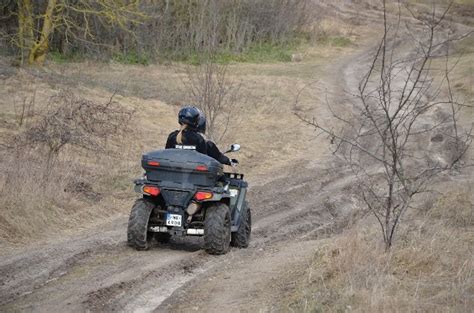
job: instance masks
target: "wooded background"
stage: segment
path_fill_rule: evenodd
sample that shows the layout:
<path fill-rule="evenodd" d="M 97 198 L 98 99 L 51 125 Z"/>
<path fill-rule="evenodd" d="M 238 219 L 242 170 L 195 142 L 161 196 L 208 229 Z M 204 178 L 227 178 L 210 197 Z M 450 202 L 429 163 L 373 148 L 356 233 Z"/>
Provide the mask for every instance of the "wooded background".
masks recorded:
<path fill-rule="evenodd" d="M 288 43 L 307 26 L 309 0 L 166 0 L 162 1 L 148 0 L 107 0 L 103 1 L 89 0 L 1 0 L 0 5 L 0 43 L 2 54 L 17 55 L 21 64 L 43 64 L 48 52 L 54 52 L 66 57 L 79 56 L 103 58 L 119 55 L 137 59 L 180 59 L 192 54 L 218 50 L 234 53 L 241 53 L 253 45 L 262 43 L 276 45 Z"/>

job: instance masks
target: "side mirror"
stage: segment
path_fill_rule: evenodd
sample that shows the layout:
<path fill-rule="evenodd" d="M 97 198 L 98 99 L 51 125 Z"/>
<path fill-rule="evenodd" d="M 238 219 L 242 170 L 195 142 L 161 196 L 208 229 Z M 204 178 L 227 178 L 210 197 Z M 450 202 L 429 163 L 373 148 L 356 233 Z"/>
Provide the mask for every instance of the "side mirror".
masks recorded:
<path fill-rule="evenodd" d="M 233 144 L 229 147 L 231 148 L 224 153 L 227 153 L 232 152 L 236 152 L 240 150 L 241 146 L 238 144 Z"/>
<path fill-rule="evenodd" d="M 240 150 L 241 146 L 238 144 L 232 144 L 230 148 L 230 149 L 232 152 L 236 152 Z"/>

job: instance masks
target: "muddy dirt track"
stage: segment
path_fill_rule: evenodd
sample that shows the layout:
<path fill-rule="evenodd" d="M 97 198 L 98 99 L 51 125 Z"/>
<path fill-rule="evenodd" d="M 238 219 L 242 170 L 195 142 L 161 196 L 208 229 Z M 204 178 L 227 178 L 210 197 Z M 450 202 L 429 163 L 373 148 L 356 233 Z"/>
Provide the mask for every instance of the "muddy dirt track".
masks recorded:
<path fill-rule="evenodd" d="M 127 217 L 121 217 L 99 228 L 53 243 L 2 257 L 0 261 L 0 311 L 33 311 L 37 312 L 68 311 L 180 311 L 185 310 L 226 311 L 271 309 L 280 289 L 287 288 L 285 275 L 291 275 L 292 268 L 304 266 L 313 252 L 312 241 L 328 236 L 338 231 L 348 222 L 354 203 L 347 193 L 339 192 L 352 186 L 343 168 L 333 169 L 333 165 L 325 159 L 324 148 L 316 145 L 313 150 L 303 151 L 300 160 L 263 177 L 250 177 L 249 201 L 253 212 L 253 226 L 251 243 L 249 249 L 232 249 L 226 256 L 209 256 L 202 249 L 202 238 L 173 239 L 170 244 L 157 244 L 148 251 L 138 252 L 125 245 Z M 358 70 L 352 66 L 359 65 L 364 50 L 343 60 L 336 68 L 335 75 L 327 79 L 330 88 L 344 88 L 345 81 L 335 79 L 339 77 L 348 77 Z M 320 115 L 327 114 L 321 105 L 321 111 L 313 112 Z"/>
<path fill-rule="evenodd" d="M 250 199 L 254 212 L 253 238 L 249 249 L 232 249 L 226 256 L 210 256 L 201 250 L 202 241 L 198 238 L 174 240 L 169 244 L 157 245 L 148 251 L 138 253 L 125 244 L 126 220 L 122 218 L 95 232 L 1 259 L 0 268 L 2 280 L 0 298 L 2 311 L 81 311 L 135 311 L 199 309 L 206 311 L 219 311 L 224 307 L 231 310 L 270 308 L 273 299 L 275 282 L 285 289 L 284 277 L 292 267 L 301 266 L 312 252 L 311 240 L 329 235 L 344 225 L 347 216 L 340 210 L 344 207 L 349 213 L 351 200 L 335 194 L 345 186 L 344 172 L 340 172 L 336 175 L 314 164 L 302 163 L 284 173 L 280 178 L 252 189 Z M 333 199 L 338 199 L 340 203 L 336 206 Z"/>
<path fill-rule="evenodd" d="M 225 256 L 209 256 L 202 249 L 202 238 L 173 239 L 170 244 L 157 244 L 148 251 L 138 252 L 126 246 L 126 229 L 127 217 L 123 216 L 101 227 L 45 245 L 20 251 L 0 257 L 0 311 L 52 312 L 77 311 L 175 312 L 180 311 L 226 312 L 233 311 L 272 311 L 281 293 L 291 289 L 291 278 L 295 268 L 306 267 L 314 251 L 314 241 L 341 231 L 354 217 L 356 202 L 350 195 L 353 182 L 348 170 L 336 163 L 319 143 L 309 142 L 310 147 L 302 152 L 300 160 L 260 177 L 250 177 L 249 200 L 253 215 L 252 239 L 248 249 L 233 249 Z M 360 75 L 369 61 L 374 42 L 367 42 L 352 54 L 335 60 L 333 64 L 327 64 L 329 77 L 319 77 L 331 94 L 356 88 Z M 324 118 L 330 115 L 324 104 L 319 104 L 310 113 Z"/>

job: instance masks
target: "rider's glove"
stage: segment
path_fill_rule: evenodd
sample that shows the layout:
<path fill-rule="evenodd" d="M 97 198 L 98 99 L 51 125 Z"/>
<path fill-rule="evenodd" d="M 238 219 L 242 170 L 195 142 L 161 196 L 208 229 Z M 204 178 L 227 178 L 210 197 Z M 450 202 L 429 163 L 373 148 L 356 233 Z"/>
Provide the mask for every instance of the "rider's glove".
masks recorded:
<path fill-rule="evenodd" d="M 239 164 L 238 160 L 236 159 L 231 159 L 231 166 L 237 166 L 235 165 Z"/>

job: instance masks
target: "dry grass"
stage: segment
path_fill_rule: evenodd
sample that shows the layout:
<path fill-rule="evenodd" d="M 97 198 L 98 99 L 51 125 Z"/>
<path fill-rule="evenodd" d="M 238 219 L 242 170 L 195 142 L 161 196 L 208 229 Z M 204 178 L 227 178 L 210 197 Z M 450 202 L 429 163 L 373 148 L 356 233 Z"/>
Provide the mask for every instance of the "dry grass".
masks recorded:
<path fill-rule="evenodd" d="M 72 227 L 78 229 L 82 228 L 81 223 L 89 223 L 100 217 L 105 217 L 117 213 L 109 209 L 106 203 L 108 197 L 93 188 L 89 182 L 91 176 L 77 160 L 71 157 L 74 153 L 66 153 L 47 178 L 45 178 L 45 162 L 36 151 L 27 152 L 23 149 L 20 154 L 14 154 L 2 164 L 5 168 L 6 181 L 0 193 L 2 212 L 0 216 L 0 238 L 11 243 L 18 243 L 30 239 L 40 239 L 53 224 L 55 231 Z"/>
<path fill-rule="evenodd" d="M 46 153 L 41 147 L 22 146 L 17 140 L 18 135 L 25 132 L 45 109 L 50 97 L 57 94 L 64 88 L 71 88 L 70 84 L 60 84 L 44 78 L 45 73 L 20 70 L 4 80 L 1 90 L 0 143 L 10 148 L 0 149 L 0 239 L 2 246 L 21 244 L 45 238 L 55 237 L 66 232 L 72 232 L 92 226 L 108 218 L 127 213 L 135 196 L 131 190 L 131 180 L 141 174 L 139 161 L 142 151 L 150 150 L 164 142 L 168 132 L 162 125 L 154 121 L 154 117 L 159 116 L 160 121 L 166 125 L 174 123 L 174 112 L 166 105 L 158 101 L 150 101 L 116 96 L 115 99 L 123 108 L 138 111 L 129 130 L 124 136 L 113 135 L 108 140 L 107 149 L 101 153 L 70 147 L 62 150 L 52 172 L 45 177 Z M 110 98 L 111 93 L 102 89 L 94 89 L 76 85 L 74 90 L 77 95 L 96 102 L 104 102 Z M 34 94 L 34 112 L 25 118 L 22 124 L 18 123 L 23 99 L 31 100 Z M 140 128 L 135 127 L 140 120 Z"/>
<path fill-rule="evenodd" d="M 440 184 L 445 192 L 427 205 L 429 209 L 414 211 L 407 216 L 400 232 L 400 236 L 391 251 L 386 252 L 380 239 L 378 225 L 374 223 L 360 223 L 336 238 L 322 241 L 309 265 L 299 278 L 302 282 L 298 290 L 281 304 L 286 310 L 310 312 L 345 312 L 349 311 L 362 312 L 469 312 L 474 304 L 474 198 L 471 187 L 455 182 Z"/>
<path fill-rule="evenodd" d="M 0 139 L 6 148 L 1 150 L 0 203 L 0 236 L 2 244 L 15 244 L 38 240 L 49 234 L 55 237 L 64 230 L 75 230 L 84 228 L 95 221 L 117 214 L 124 208 L 123 199 L 124 189 L 116 186 L 102 186 L 101 181 L 120 177 L 118 172 L 125 167 L 128 177 L 133 169 L 126 161 L 131 152 L 124 146 L 122 141 L 132 141 L 126 136 L 113 135 L 109 138 L 111 142 L 103 152 L 85 150 L 81 148 L 65 146 L 61 151 L 50 172 L 47 171 L 47 148 L 42 145 L 33 145 L 28 142 L 27 131 L 39 117 L 39 112 L 44 110 L 49 97 L 58 92 L 40 83 L 34 88 L 36 96 L 34 105 L 36 113 L 26 118 L 21 126 L 18 121 L 14 102 L 1 102 L 5 114 L 2 118 L 5 126 L 1 128 Z M 30 90 L 26 87 L 23 91 L 4 99 L 31 97 Z M 10 84 L 28 81 L 20 75 L 6 83 L 7 91 Z M 31 86 L 35 83 L 30 80 Z"/>
<path fill-rule="evenodd" d="M 385 252 L 380 235 L 379 225 L 373 221 L 361 221 L 353 227 L 337 237 L 319 241 L 313 258 L 309 263 L 307 269 L 300 269 L 300 273 L 292 279 L 299 282 L 299 288 L 280 303 L 281 311 L 313 312 L 471 312 L 474 305 L 474 173 L 469 167 L 464 174 L 455 173 L 439 179 L 433 187 L 438 193 L 427 195 L 416 204 L 416 208 L 408 212 L 405 216 L 394 246 L 390 252 Z M 465 129 L 472 127 L 474 119 L 473 96 L 473 65 L 472 35 L 455 44 L 452 48 L 453 55 L 449 64 L 459 63 L 450 76 L 451 84 L 458 100 L 470 106 L 465 108 L 460 116 L 459 124 Z M 433 62 L 433 68 L 445 69 L 445 58 L 439 58 Z M 473 164 L 474 154 L 472 148 L 465 157 L 464 164 Z"/>

